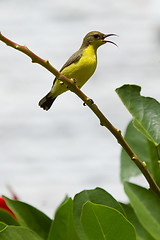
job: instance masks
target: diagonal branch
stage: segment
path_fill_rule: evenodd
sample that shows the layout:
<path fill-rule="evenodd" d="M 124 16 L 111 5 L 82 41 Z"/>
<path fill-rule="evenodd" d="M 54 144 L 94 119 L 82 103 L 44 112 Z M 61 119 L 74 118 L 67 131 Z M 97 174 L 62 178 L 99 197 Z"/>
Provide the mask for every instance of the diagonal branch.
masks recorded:
<path fill-rule="evenodd" d="M 149 184 L 150 190 L 154 191 L 160 198 L 160 190 L 158 186 L 149 172 L 147 168 L 145 163 L 140 160 L 133 151 L 123 137 L 120 130 L 116 129 L 108 120 L 104 115 L 99 109 L 96 104 L 94 104 L 92 100 L 85 95 L 76 85 L 73 79 L 69 79 L 63 75 L 56 69 L 52 66 L 48 60 L 45 60 L 36 55 L 25 46 L 20 45 L 10 40 L 5 37 L 0 33 L 0 40 L 5 43 L 9 46 L 16 49 L 17 50 L 22 52 L 31 58 L 32 62 L 35 63 L 39 64 L 45 68 L 58 78 L 64 82 L 69 89 L 69 90 L 73 92 L 82 99 L 85 104 L 93 111 L 100 121 L 100 124 L 105 127 L 114 135 L 118 142 L 124 149 L 127 153 L 131 159 L 137 166 L 140 170 L 146 179 Z"/>

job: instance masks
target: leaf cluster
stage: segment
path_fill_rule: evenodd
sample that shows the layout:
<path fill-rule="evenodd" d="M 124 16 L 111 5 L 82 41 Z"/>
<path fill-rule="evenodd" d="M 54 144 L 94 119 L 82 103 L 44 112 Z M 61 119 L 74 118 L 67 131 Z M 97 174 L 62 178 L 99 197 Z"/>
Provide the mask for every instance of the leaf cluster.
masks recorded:
<path fill-rule="evenodd" d="M 90 190 L 85 190 L 77 194 L 72 198 L 66 197 L 62 204 L 58 208 L 53 219 L 51 219 L 39 210 L 23 202 L 9 199 L 4 197 L 7 204 L 17 217 L 17 221 L 7 212 L 0 210 L 0 239 L 3 240 L 68 240 L 133 240 L 160 240 L 160 198 L 153 189 L 147 189 L 135 184 L 129 182 L 130 179 L 142 173 L 122 148 L 121 159 L 121 180 L 124 185 L 124 189 L 130 201 L 128 204 L 120 203 L 107 192 L 104 189 L 98 188 Z M 133 85 L 125 85 L 115 91 L 119 96 L 134 118 L 129 124 L 126 130 L 125 138 L 136 154 L 146 166 L 157 185 L 160 186 L 159 148 L 160 140 L 160 106 L 156 99 L 140 96 L 140 87 Z"/>
<path fill-rule="evenodd" d="M 136 239 L 136 235 L 134 227 L 128 220 L 122 205 L 115 200 L 111 195 L 101 188 L 97 188 L 93 190 L 86 190 L 79 193 L 72 199 L 67 197 L 65 200 L 59 207 L 56 212 L 53 221 L 37 209 L 25 203 L 15 200 L 11 200 L 5 197 L 5 201 L 12 211 L 16 214 L 18 221 L 10 222 L 11 216 L 8 215 L 1 217 L 0 229 L 0 239 L 8 239 L 27 240 L 31 239 L 40 240 L 44 239 L 48 240 L 57 239 L 61 240 L 65 239 L 66 240 L 109 239 L 125 239 L 132 240 Z"/>

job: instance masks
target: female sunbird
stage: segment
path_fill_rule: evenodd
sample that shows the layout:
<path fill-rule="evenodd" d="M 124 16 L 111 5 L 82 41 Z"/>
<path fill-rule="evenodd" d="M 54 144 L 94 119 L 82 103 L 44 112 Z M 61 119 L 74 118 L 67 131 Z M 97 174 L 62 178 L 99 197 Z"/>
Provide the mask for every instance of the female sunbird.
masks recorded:
<path fill-rule="evenodd" d="M 71 79 L 76 79 L 76 83 L 79 88 L 81 88 L 88 80 L 93 74 L 95 71 L 97 64 L 97 49 L 102 45 L 108 42 L 117 45 L 113 42 L 104 39 L 110 36 L 114 36 L 116 34 L 108 34 L 106 35 L 98 31 L 92 31 L 87 34 L 84 38 L 81 46 L 79 50 L 73 54 L 63 66 L 60 71 L 62 74 Z M 53 85 L 50 91 L 44 98 L 40 100 L 39 105 L 39 106 L 45 110 L 49 110 L 52 104 L 58 95 L 59 95 L 68 90 L 65 84 L 60 80 L 56 78 L 54 79 Z"/>

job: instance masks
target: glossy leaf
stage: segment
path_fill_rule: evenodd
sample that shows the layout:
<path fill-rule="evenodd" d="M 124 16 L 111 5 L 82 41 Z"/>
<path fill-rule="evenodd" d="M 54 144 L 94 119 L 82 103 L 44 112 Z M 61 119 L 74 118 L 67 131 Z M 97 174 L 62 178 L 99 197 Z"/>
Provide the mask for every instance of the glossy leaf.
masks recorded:
<path fill-rule="evenodd" d="M 0 209 L 0 222 L 2 222 L 8 225 L 20 225 L 18 223 L 12 215 L 8 212 L 6 210 Z"/>
<path fill-rule="evenodd" d="M 28 229 L 23 227 L 11 226 L 6 226 L 0 233 L 0 240 L 44 240 L 41 238 L 33 232 L 32 231 Z"/>
<path fill-rule="evenodd" d="M 88 240 L 116 240 L 114 239 L 123 240 L 136 240 L 136 235 L 134 227 L 132 225 L 121 213 L 114 209 L 109 207 L 97 204 L 94 204 L 90 202 L 87 202 L 83 207 L 81 219 L 82 224 L 83 228 Z"/>
<path fill-rule="evenodd" d="M 60 206 L 56 212 L 54 221 L 52 223 L 49 235 L 48 240 L 79 240 L 79 238 L 76 232 L 75 225 L 73 217 L 73 200 L 70 198 Z"/>
<path fill-rule="evenodd" d="M 127 181 L 124 185 L 125 191 L 128 196 L 136 214 L 139 220 L 143 226 L 156 240 L 160 240 L 160 199 L 155 193 L 148 190 L 144 188 L 128 182 Z"/>
<path fill-rule="evenodd" d="M 8 206 L 14 213 L 17 216 L 19 224 L 22 226 L 28 227 L 29 228 L 34 231 L 40 236 L 45 239 L 48 237 L 48 233 L 50 228 L 51 223 L 51 219 L 48 217 L 43 213 L 37 209 L 23 202 L 18 201 L 16 200 L 12 200 L 5 197 L 4 198 Z"/>
<path fill-rule="evenodd" d="M 157 239 L 153 238 L 153 236 L 152 236 L 148 233 L 146 233 L 146 238 L 142 240 L 155 240 Z M 137 240 L 138 240 L 138 239 L 137 238 Z"/>
<path fill-rule="evenodd" d="M 7 226 L 5 223 L 1 222 L 0 223 L 0 232 L 4 230 Z"/>
<path fill-rule="evenodd" d="M 149 234 L 147 232 L 143 227 L 139 221 L 133 209 L 130 204 L 125 204 L 121 203 L 122 206 L 125 211 L 127 218 L 133 225 L 135 227 L 137 235 L 137 240 L 143 240 L 147 238 L 145 237 Z"/>
<path fill-rule="evenodd" d="M 134 119 L 134 125 L 146 138 L 152 142 L 157 146 L 160 142 L 160 103 L 154 99 L 149 97 L 145 97 L 140 95 L 141 88 L 139 86 L 133 85 L 123 85 L 123 86 L 115 90 L 121 99 L 124 104 L 130 112 L 132 115 Z"/>
<path fill-rule="evenodd" d="M 103 189 L 101 188 L 96 188 L 92 190 L 85 190 L 75 195 L 74 200 L 74 216 L 78 233 L 81 239 L 86 239 L 81 225 L 80 218 L 82 210 L 83 205 L 88 201 L 98 204 L 105 205 L 116 209 L 123 214 L 124 214 L 123 208 L 121 206 L 110 194 Z"/>
<path fill-rule="evenodd" d="M 159 159 L 160 159 L 158 155 L 158 147 L 155 146 L 152 142 L 148 141 L 148 150 L 149 160 L 149 164 L 146 166 L 149 166 L 150 171 L 154 179 L 159 186 L 160 188 L 160 170 Z"/>
<path fill-rule="evenodd" d="M 133 125 L 132 122 L 130 122 L 126 130 L 125 136 L 124 136 L 126 141 L 136 154 L 141 160 L 141 161 L 145 161 L 147 165 L 149 163 L 148 152 L 148 146 L 147 139 L 138 131 L 136 129 Z M 141 172 L 137 166 L 135 164 L 130 158 L 123 148 L 122 150 L 121 155 L 121 167 L 120 171 L 121 179 L 122 182 L 129 179 L 134 176 L 141 174 Z"/>

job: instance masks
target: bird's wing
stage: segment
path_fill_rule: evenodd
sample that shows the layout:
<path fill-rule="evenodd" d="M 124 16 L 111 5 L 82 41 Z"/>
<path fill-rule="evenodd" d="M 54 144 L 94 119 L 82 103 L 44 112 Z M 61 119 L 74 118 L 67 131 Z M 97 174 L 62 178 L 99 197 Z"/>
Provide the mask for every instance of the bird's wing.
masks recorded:
<path fill-rule="evenodd" d="M 77 62 L 81 57 L 83 52 L 83 51 L 84 50 L 80 49 L 72 55 L 63 66 L 60 71 L 60 72 L 65 68 L 72 64 L 73 63 Z M 53 84 L 54 86 L 54 84 L 56 80 L 56 79 L 55 77 Z"/>
<path fill-rule="evenodd" d="M 60 72 L 66 67 L 67 67 L 73 63 L 77 62 L 81 57 L 82 55 L 82 50 L 81 49 L 79 50 L 72 55 L 63 66 L 60 71 Z"/>

